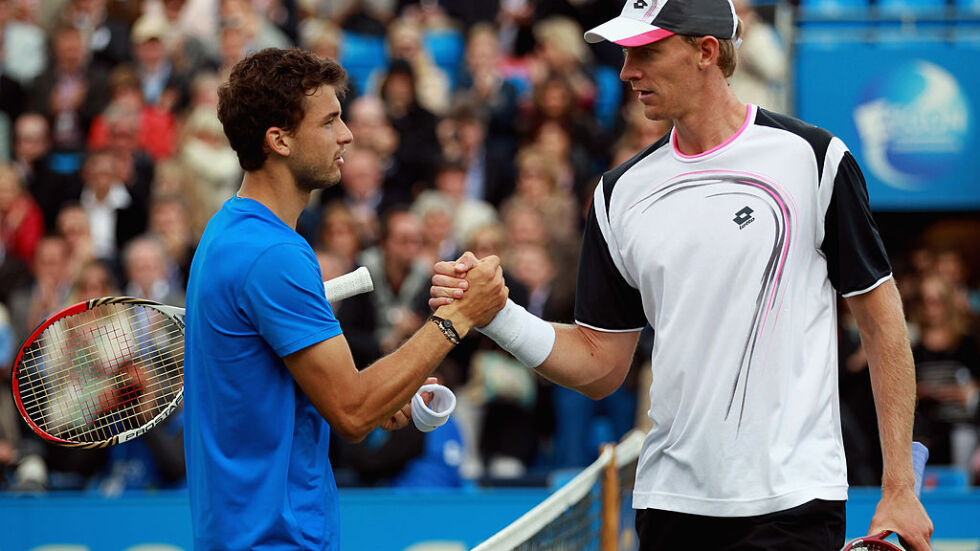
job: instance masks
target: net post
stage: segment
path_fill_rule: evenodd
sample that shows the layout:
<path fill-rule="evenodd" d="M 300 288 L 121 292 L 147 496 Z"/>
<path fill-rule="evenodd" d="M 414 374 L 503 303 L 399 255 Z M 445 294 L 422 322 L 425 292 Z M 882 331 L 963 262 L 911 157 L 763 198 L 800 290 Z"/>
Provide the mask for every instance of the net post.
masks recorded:
<path fill-rule="evenodd" d="M 615 455 L 615 444 L 606 444 L 602 447 L 611 451 L 612 455 L 611 460 L 603 469 L 603 481 L 601 495 L 600 551 L 618 551 L 618 537 L 620 521 L 620 504 L 621 506 L 619 475 Z"/>

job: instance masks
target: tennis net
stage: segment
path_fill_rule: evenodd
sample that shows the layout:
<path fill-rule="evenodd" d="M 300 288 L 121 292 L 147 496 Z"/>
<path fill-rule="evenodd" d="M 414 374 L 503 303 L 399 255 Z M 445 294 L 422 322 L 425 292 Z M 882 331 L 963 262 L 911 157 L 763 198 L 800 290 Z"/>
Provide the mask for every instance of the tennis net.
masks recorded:
<path fill-rule="evenodd" d="M 501 551 L 505 550 L 528 551 L 621 551 L 637 548 L 633 528 L 633 513 L 629 499 L 634 480 L 637 461 L 643 440 L 641 431 L 632 431 L 616 446 L 604 446 L 599 458 L 533 509 L 473 549 L 473 551 Z"/>

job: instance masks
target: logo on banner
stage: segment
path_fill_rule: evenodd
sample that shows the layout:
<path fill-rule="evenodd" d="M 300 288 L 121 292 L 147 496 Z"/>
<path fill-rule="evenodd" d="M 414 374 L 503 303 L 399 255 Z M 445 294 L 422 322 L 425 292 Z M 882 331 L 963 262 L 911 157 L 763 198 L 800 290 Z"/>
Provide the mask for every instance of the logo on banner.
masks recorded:
<path fill-rule="evenodd" d="M 889 73 L 873 80 L 863 91 L 853 114 L 861 142 L 864 164 L 879 180 L 893 187 L 910 190 L 923 189 L 941 178 L 966 155 L 972 154 L 968 149 L 972 121 L 967 98 L 956 78 L 944 68 L 932 63 L 919 59 L 904 63 Z"/>

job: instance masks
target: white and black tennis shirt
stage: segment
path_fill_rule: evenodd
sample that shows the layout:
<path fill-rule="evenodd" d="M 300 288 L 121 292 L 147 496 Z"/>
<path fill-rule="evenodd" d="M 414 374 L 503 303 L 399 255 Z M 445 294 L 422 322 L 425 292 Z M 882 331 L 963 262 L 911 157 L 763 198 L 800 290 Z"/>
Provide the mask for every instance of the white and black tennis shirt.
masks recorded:
<path fill-rule="evenodd" d="M 749 516 L 784 510 L 814 499 L 846 500 L 847 488 L 837 389 L 836 291 L 846 296 L 866 293 L 891 277 L 891 268 L 871 215 L 864 178 L 845 144 L 828 132 L 792 118 L 749 106 L 745 123 L 732 139 L 702 155 L 686 156 L 677 151 L 673 132 L 604 176 L 596 190 L 583 241 L 575 312 L 577 324 L 602 331 L 636 331 L 649 322 L 655 330 L 649 416 L 654 423 L 641 452 L 633 499 L 634 508 L 653 508 L 710 516 Z"/>

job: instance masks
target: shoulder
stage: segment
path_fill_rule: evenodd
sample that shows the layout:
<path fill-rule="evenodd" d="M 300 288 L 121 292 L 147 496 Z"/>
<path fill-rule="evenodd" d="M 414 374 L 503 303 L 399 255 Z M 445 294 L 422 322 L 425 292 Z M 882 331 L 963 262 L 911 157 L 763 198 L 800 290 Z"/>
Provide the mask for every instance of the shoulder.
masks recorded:
<path fill-rule="evenodd" d="M 786 115 L 759 108 L 755 120 L 755 125 L 773 129 L 791 134 L 805 141 L 812 150 L 816 159 L 818 170 L 822 171 L 824 161 L 831 143 L 835 138 L 833 134 L 825 129 L 805 122 L 799 119 Z"/>
<path fill-rule="evenodd" d="M 668 131 L 664 136 L 649 146 L 618 166 L 604 173 L 602 177 L 601 185 L 607 211 L 609 207 L 612 192 L 617 183 L 633 169 L 640 162 L 655 152 L 668 146 L 670 140 L 671 132 Z"/>

